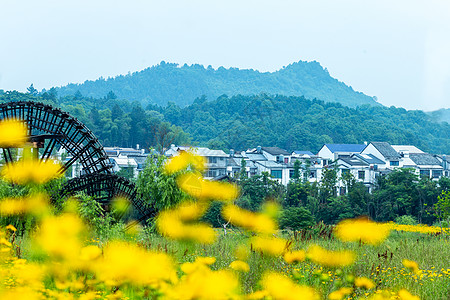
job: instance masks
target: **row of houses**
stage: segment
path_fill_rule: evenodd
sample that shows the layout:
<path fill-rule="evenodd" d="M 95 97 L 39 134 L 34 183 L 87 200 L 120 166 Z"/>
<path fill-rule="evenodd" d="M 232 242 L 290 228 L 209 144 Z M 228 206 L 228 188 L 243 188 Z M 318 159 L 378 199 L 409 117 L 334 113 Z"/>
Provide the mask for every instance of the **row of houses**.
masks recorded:
<path fill-rule="evenodd" d="M 398 168 L 412 168 L 418 175 L 437 180 L 443 176 L 450 177 L 450 159 L 445 155 L 435 155 L 426 153 L 414 146 L 408 145 L 391 145 L 386 142 L 372 142 L 363 144 L 324 144 L 316 155 L 309 151 L 299 151 L 289 152 L 277 147 L 258 147 L 240 152 L 230 150 L 228 154 L 221 150 L 211 150 L 207 148 L 197 148 L 181 147 L 173 145 L 164 154 L 169 157 L 174 156 L 183 151 L 191 151 L 206 158 L 207 168 L 205 175 L 206 179 L 219 180 L 228 177 L 237 177 L 241 172 L 244 161 L 246 177 L 250 177 L 263 172 L 267 172 L 276 180 L 285 185 L 294 177 L 294 167 L 295 161 L 300 161 L 302 178 L 311 182 L 320 182 L 324 170 L 328 168 L 336 168 L 338 178 L 342 178 L 347 173 L 351 173 L 356 180 L 362 182 L 371 192 L 378 176 L 389 173 Z M 340 193 L 345 193 L 345 185 L 340 179 L 338 185 Z"/>
<path fill-rule="evenodd" d="M 266 171 L 274 179 L 285 185 L 294 177 L 294 164 L 299 160 L 302 178 L 311 182 L 320 182 L 324 170 L 328 168 L 335 168 L 339 179 L 347 173 L 351 173 L 356 180 L 361 182 L 371 191 L 375 184 L 378 176 L 389 173 L 398 168 L 412 168 L 418 175 L 428 177 L 437 180 L 443 176 L 450 177 L 450 158 L 445 155 L 435 155 L 426 153 L 414 146 L 408 145 L 391 145 L 386 142 L 371 142 L 363 144 L 324 144 L 316 155 L 309 151 L 296 151 L 290 152 L 277 147 L 258 147 L 239 152 L 231 149 L 228 154 L 221 150 L 215 150 L 203 147 L 191 147 L 171 145 L 163 154 L 168 157 L 173 157 L 184 151 L 189 151 L 205 158 L 206 164 L 205 178 L 212 180 L 222 180 L 226 178 L 237 178 L 243 171 L 248 178 Z M 135 148 L 104 147 L 113 169 L 117 172 L 126 168 L 135 178 L 144 167 L 146 159 L 149 154 L 138 146 Z M 341 193 L 345 193 L 345 186 L 341 179 L 337 184 Z M 75 167 L 69 177 L 78 175 Z"/>

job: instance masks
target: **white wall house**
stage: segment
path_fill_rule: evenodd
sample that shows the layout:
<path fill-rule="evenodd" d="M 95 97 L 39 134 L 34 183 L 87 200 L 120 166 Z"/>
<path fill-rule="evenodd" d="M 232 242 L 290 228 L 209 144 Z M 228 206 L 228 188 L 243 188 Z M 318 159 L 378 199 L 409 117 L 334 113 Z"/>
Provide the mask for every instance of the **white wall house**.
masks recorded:
<path fill-rule="evenodd" d="M 370 142 L 364 149 L 360 154 L 372 155 L 381 160 L 386 164 L 381 167 L 385 170 L 391 170 L 403 167 L 403 160 L 399 153 L 387 142 Z"/>
<path fill-rule="evenodd" d="M 341 156 L 349 156 L 353 154 L 359 153 L 365 148 L 365 144 L 324 144 L 318 152 L 317 156 L 323 158 L 322 164 L 323 166 L 330 165 L 333 161 L 337 160 Z"/>
<path fill-rule="evenodd" d="M 206 162 L 206 170 L 204 176 L 206 179 L 210 179 L 227 174 L 227 161 L 229 156 L 222 150 L 214 150 L 204 147 L 194 147 L 178 146 L 172 145 L 166 152 L 165 150 L 165 155 L 169 157 L 179 155 L 179 153 L 183 151 L 187 151 L 197 155 L 205 158 Z"/>

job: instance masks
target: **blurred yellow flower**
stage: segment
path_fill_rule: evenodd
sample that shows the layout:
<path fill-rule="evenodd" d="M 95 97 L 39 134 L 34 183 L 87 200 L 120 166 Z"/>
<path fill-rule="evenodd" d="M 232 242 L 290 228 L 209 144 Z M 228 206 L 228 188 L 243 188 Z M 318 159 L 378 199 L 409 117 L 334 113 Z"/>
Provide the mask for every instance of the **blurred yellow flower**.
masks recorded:
<path fill-rule="evenodd" d="M 251 239 L 251 244 L 253 249 L 259 251 L 260 251 L 265 254 L 273 256 L 277 256 L 282 255 L 282 254 L 286 249 L 287 245 L 287 241 L 285 239 L 270 237 L 261 237 L 257 236 L 252 238 Z"/>
<path fill-rule="evenodd" d="M 245 262 L 243 261 L 237 260 L 230 263 L 229 267 L 233 269 L 234 270 L 239 271 L 248 272 L 250 269 L 249 265 Z"/>
<path fill-rule="evenodd" d="M 190 195 L 201 200 L 217 200 L 227 202 L 229 202 L 237 198 L 238 194 L 239 194 L 238 189 L 235 185 L 228 183 L 216 182 L 205 180 L 198 174 L 192 173 L 188 173 L 180 176 L 177 179 L 178 186 L 184 191 Z"/>
<path fill-rule="evenodd" d="M 297 251 L 286 252 L 284 255 L 284 259 L 287 263 L 291 264 L 292 263 L 296 263 L 301 262 L 305 260 L 306 255 L 305 251 L 301 250 L 297 250 Z"/>
<path fill-rule="evenodd" d="M 165 170 L 168 174 L 172 174 L 178 172 L 187 168 L 190 166 L 195 170 L 202 171 L 205 169 L 206 161 L 204 157 L 193 154 L 185 151 L 181 151 L 178 155 L 173 157 L 169 159 L 165 165 Z"/>
<path fill-rule="evenodd" d="M 175 267 L 171 257 L 163 253 L 150 252 L 140 248 L 135 245 L 123 242 L 111 242 L 105 247 L 103 260 L 99 260 L 94 266 L 99 279 L 106 282 L 127 283 L 142 285 L 147 285 L 158 286 L 164 282 L 176 282 L 177 279 Z"/>
<path fill-rule="evenodd" d="M 48 201 L 48 197 L 44 194 L 38 193 L 40 194 L 33 194 L 26 197 L 20 198 L 7 198 L 0 200 L 0 215 L 6 216 L 23 214 L 42 215 L 49 211 Z"/>
<path fill-rule="evenodd" d="M 100 257 L 102 253 L 101 249 L 98 247 L 94 245 L 91 245 L 81 248 L 80 255 L 80 259 L 83 261 L 91 261 L 96 259 Z"/>
<path fill-rule="evenodd" d="M 388 236 L 390 231 L 388 227 L 382 225 L 364 218 L 359 218 L 357 219 L 353 219 L 345 220 L 341 222 L 335 227 L 334 232 L 339 239 L 343 241 L 361 241 L 368 244 L 376 245 L 384 241 Z"/>
<path fill-rule="evenodd" d="M 157 228 L 160 233 L 165 236 L 169 238 L 180 240 L 189 240 L 199 242 L 205 244 L 209 244 L 214 242 L 216 238 L 216 233 L 210 225 L 203 223 L 183 223 L 178 210 L 174 209 L 175 210 L 170 210 L 161 212 L 158 217 L 156 223 Z"/>
<path fill-rule="evenodd" d="M 360 287 L 367 289 L 371 289 L 375 287 L 375 285 L 373 281 L 365 277 L 357 277 L 359 278 L 355 278 L 354 282 L 355 286 Z"/>
<path fill-rule="evenodd" d="M 420 272 L 420 270 L 418 266 L 417 262 L 411 260 L 405 259 L 403 259 L 402 263 L 405 267 L 409 269 L 416 274 L 419 274 Z"/>
<path fill-rule="evenodd" d="M 27 139 L 27 126 L 21 121 L 13 119 L 9 120 L 4 120 L 0 121 L 0 147 L 5 148 L 17 148 L 23 146 Z"/>
<path fill-rule="evenodd" d="M 351 265 L 355 260 L 355 254 L 351 251 L 346 250 L 334 251 L 329 251 L 324 249 L 317 245 L 313 245 L 308 248 L 307 253 L 307 258 L 314 262 L 324 266 L 333 267 L 341 267 Z"/>
<path fill-rule="evenodd" d="M 399 298 L 402 300 L 419 300 L 421 299 L 417 296 L 415 296 L 410 293 L 405 289 L 401 289 L 398 293 Z"/>
<path fill-rule="evenodd" d="M 46 217 L 43 221 L 36 239 L 42 249 L 54 258 L 57 258 L 74 261 L 79 257 L 81 248 L 81 235 L 85 229 L 81 220 L 77 215 L 65 213 L 59 216 Z"/>
<path fill-rule="evenodd" d="M 291 281 L 289 278 L 274 272 L 270 272 L 263 275 L 262 284 L 264 288 L 273 299 L 280 299 L 284 300 L 297 299 L 302 300 L 319 299 L 319 296 L 315 290 L 311 287 L 298 285 Z"/>
<path fill-rule="evenodd" d="M 275 221 L 270 217 L 264 214 L 260 213 L 255 213 L 242 209 L 235 205 L 225 205 L 222 210 L 222 214 L 225 220 L 228 220 L 234 225 L 241 227 L 260 233 L 264 233 L 269 234 L 274 233 L 277 228 Z"/>
<path fill-rule="evenodd" d="M 10 230 L 14 232 L 17 230 L 13 225 L 10 224 L 6 226 L 5 229 Z"/>
<path fill-rule="evenodd" d="M 39 184 L 43 184 L 55 178 L 61 177 L 63 174 L 60 173 L 61 166 L 55 161 L 49 160 L 42 162 L 38 160 L 34 159 L 25 159 L 14 163 L 5 165 L 1 171 L 1 176 L 7 181 L 18 184 L 25 184 L 33 182 Z"/>
<path fill-rule="evenodd" d="M 340 300 L 342 299 L 353 292 L 352 288 L 344 287 L 343 287 L 338 290 L 334 291 L 328 295 L 328 299 L 331 300 Z"/>
<path fill-rule="evenodd" d="M 237 299 L 239 295 L 239 283 L 237 277 L 232 272 L 224 270 L 214 271 L 210 270 L 207 266 L 203 265 L 204 266 L 193 270 L 181 278 L 180 282 L 175 286 L 164 291 L 163 291 L 169 299 L 202 299 L 206 300 L 223 299 Z"/>

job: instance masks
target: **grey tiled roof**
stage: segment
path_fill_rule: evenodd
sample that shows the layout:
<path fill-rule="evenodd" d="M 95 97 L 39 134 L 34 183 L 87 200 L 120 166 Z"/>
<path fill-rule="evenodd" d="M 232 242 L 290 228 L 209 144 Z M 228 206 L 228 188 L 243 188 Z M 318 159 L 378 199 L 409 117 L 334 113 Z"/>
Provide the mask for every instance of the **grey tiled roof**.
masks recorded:
<path fill-rule="evenodd" d="M 352 156 L 358 157 L 358 159 L 360 159 L 370 164 L 384 165 L 385 163 L 385 162 L 379 159 L 373 155 L 371 154 L 355 154 Z"/>
<path fill-rule="evenodd" d="M 362 160 L 356 158 L 352 158 L 347 156 L 348 157 L 341 157 L 337 160 L 341 160 L 351 166 L 367 166 L 370 165 L 366 162 Z"/>
<path fill-rule="evenodd" d="M 261 147 L 261 150 L 265 151 L 273 155 L 289 155 L 292 153 L 290 153 L 285 150 L 278 147 Z"/>
<path fill-rule="evenodd" d="M 401 157 L 389 143 L 385 142 L 371 142 L 372 145 L 387 159 L 400 159 Z"/>
<path fill-rule="evenodd" d="M 411 153 L 410 156 L 411 160 L 418 165 L 441 165 L 441 164 L 437 158 L 430 154 L 426 153 Z"/>

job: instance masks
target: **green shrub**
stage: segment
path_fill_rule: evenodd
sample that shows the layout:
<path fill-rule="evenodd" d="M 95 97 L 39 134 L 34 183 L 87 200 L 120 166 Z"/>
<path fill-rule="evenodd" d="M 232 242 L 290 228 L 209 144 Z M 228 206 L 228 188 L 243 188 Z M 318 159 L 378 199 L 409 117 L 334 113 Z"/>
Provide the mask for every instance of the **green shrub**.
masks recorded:
<path fill-rule="evenodd" d="M 416 218 L 410 215 L 402 215 L 404 216 L 400 216 L 396 218 L 395 219 L 395 223 L 403 225 L 417 225 L 418 222 L 417 222 Z"/>

